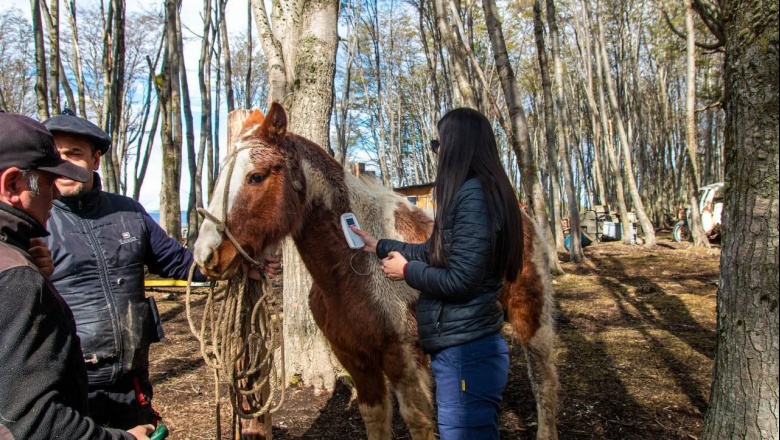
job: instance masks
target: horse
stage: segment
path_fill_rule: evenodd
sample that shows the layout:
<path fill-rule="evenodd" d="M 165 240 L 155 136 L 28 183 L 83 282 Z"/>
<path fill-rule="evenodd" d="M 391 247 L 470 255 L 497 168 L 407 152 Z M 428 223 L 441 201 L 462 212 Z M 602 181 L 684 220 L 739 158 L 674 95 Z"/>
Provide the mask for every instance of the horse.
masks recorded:
<path fill-rule="evenodd" d="M 273 102 L 266 116 L 256 110 L 247 118 L 214 186 L 214 194 L 194 247 L 195 261 L 208 276 L 224 279 L 231 277 L 243 266 L 261 259 L 290 235 L 313 281 L 308 302 L 314 319 L 328 341 L 337 359 L 351 376 L 357 392 L 357 401 L 369 440 L 389 440 L 392 435 L 392 406 L 387 381 L 392 386 L 398 399 L 401 415 L 414 440 L 434 440 L 429 362 L 419 347 L 414 307 L 420 294 L 403 283 L 387 280 L 376 256 L 348 248 L 340 223 L 341 213 L 354 212 L 364 229 L 378 237 L 422 243 L 430 236 L 433 222 L 428 214 L 374 180 L 352 176 L 318 145 L 287 130 L 287 116 L 281 105 Z M 525 350 L 529 376 L 537 405 L 538 428 L 537 439 L 557 439 L 556 420 L 558 380 L 553 358 L 554 329 L 552 289 L 547 257 L 549 250 L 537 225 L 523 212 L 524 264 L 516 282 L 505 284 L 500 299 L 506 318 Z"/>

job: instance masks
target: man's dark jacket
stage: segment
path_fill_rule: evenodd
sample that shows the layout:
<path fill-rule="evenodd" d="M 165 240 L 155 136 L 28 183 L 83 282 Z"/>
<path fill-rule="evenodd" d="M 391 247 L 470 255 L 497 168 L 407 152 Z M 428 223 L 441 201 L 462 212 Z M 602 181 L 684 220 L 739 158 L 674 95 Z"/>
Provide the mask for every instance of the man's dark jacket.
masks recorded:
<path fill-rule="evenodd" d="M 51 235 L 48 243 L 52 253 L 55 269 L 51 279 L 74 313 L 83 352 L 88 365 L 89 382 L 92 387 L 115 384 L 125 373 L 147 370 L 148 366 L 148 354 L 150 343 L 158 341 L 156 328 L 144 290 L 144 264 L 150 272 L 167 278 L 186 279 L 194 256 L 187 249 L 165 234 L 137 201 L 127 197 L 102 191 L 99 178 L 95 173 L 95 187 L 80 197 L 63 197 L 55 201 L 48 224 Z"/>
<path fill-rule="evenodd" d="M 0 201 L 0 440 L 95 439 L 135 439 L 131 434 L 121 431 L 99 427 L 87 416 L 87 375 L 71 311 L 52 285 L 33 264 L 28 253 L 30 239 L 47 235 L 45 229 L 27 214 Z"/>
<path fill-rule="evenodd" d="M 498 225 L 491 230 L 487 204 L 479 179 L 473 178 L 466 181 L 458 191 L 444 219 L 442 237 L 446 260 L 445 268 L 430 266 L 430 240 L 421 244 L 410 244 L 387 239 L 379 240 L 377 247 L 377 256 L 384 259 L 392 250 L 401 253 L 409 262 L 404 271 L 406 283 L 421 292 L 416 311 L 421 346 L 425 352 L 433 353 L 448 347 L 464 344 L 499 331 L 503 324 L 503 312 L 498 299 L 503 285 L 503 279 L 493 257 L 494 238 L 500 241 L 500 230 Z"/>

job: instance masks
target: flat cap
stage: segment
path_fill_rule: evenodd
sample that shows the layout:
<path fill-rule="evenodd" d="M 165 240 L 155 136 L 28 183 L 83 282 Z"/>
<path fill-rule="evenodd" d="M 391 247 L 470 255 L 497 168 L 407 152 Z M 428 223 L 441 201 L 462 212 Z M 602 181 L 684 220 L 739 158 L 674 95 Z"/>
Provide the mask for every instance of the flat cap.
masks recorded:
<path fill-rule="evenodd" d="M 105 132 L 96 125 L 85 119 L 78 117 L 70 109 L 66 109 L 59 115 L 53 116 L 42 123 L 52 134 L 59 132 L 87 138 L 94 143 L 95 147 L 104 154 L 108 151 L 111 145 L 111 139 L 106 132 Z"/>
<path fill-rule="evenodd" d="M 21 169 L 35 169 L 45 171 L 74 180 L 85 183 L 91 176 L 91 172 L 85 168 L 79 166 L 62 159 L 54 144 L 53 137 L 44 125 L 24 115 L 0 112 L 0 171 L 14 166 Z"/>

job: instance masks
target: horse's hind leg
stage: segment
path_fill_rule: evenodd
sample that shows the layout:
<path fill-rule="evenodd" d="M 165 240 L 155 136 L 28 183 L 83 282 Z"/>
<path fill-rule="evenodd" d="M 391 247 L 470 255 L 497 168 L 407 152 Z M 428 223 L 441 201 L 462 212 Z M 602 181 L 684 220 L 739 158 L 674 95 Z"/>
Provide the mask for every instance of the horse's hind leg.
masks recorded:
<path fill-rule="evenodd" d="M 528 366 L 528 374 L 537 404 L 537 417 L 538 421 L 537 440 L 558 439 L 556 424 L 557 400 L 559 383 L 553 356 L 554 332 L 551 324 L 541 326 L 532 338 L 524 347 Z"/>
<path fill-rule="evenodd" d="M 386 349 L 383 357 L 385 373 L 396 391 L 401 415 L 410 431 L 413 440 L 434 440 L 432 412 L 431 386 L 429 368 L 424 361 L 424 357 L 421 352 L 417 353 L 409 344 L 396 343 Z"/>
<path fill-rule="evenodd" d="M 357 396 L 359 411 L 365 424 L 368 440 L 390 440 L 392 436 L 392 407 L 389 394 L 381 368 L 377 367 L 376 369 L 358 368 L 350 365 L 342 360 L 342 363 L 350 374 L 357 390 Z"/>

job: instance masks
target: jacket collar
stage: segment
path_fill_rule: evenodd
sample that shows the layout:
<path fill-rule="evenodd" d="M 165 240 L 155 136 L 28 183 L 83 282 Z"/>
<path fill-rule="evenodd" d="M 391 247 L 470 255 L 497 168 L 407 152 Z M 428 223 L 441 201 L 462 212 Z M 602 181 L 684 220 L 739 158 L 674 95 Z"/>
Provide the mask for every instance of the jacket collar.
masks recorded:
<path fill-rule="evenodd" d="M 45 228 L 28 214 L 5 203 L 0 202 L 0 241 L 16 247 L 26 252 L 30 246 L 30 238 L 43 237 L 50 235 Z"/>
<path fill-rule="evenodd" d="M 88 212 L 97 206 L 100 198 L 100 194 L 102 190 L 102 183 L 99 174 L 95 172 L 93 182 L 93 188 L 90 190 L 78 196 L 66 197 L 61 197 L 54 201 L 54 205 L 62 209 L 75 212 Z"/>

